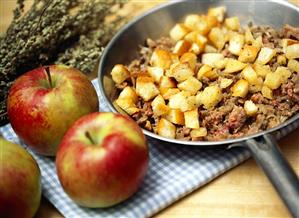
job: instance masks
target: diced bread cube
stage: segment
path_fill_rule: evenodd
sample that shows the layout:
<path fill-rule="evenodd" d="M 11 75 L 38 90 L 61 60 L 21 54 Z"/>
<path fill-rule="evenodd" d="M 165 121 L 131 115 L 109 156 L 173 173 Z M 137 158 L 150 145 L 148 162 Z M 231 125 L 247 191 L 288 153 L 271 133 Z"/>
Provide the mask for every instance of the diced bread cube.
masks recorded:
<path fill-rule="evenodd" d="M 189 32 L 190 32 L 190 29 L 188 27 L 181 23 L 179 23 L 175 25 L 170 31 L 170 33 L 169 33 L 171 38 L 176 41 L 183 39 L 185 35 Z"/>
<path fill-rule="evenodd" d="M 190 133 L 190 136 L 193 138 L 203 137 L 207 136 L 207 129 L 205 127 L 201 127 L 197 129 L 192 129 Z"/>
<path fill-rule="evenodd" d="M 130 87 L 131 86 L 127 86 L 120 92 L 119 97 L 120 98 L 124 98 L 133 99 L 131 100 L 135 103 L 137 103 L 138 99 L 138 96 L 134 88 Z"/>
<path fill-rule="evenodd" d="M 196 26 L 198 22 L 199 23 L 201 18 L 200 15 L 196 14 L 188 14 L 185 19 L 184 22 L 185 26 L 186 26 L 191 29 L 194 30 L 196 30 Z"/>
<path fill-rule="evenodd" d="M 183 54 L 180 58 L 180 62 L 183 63 L 188 63 L 191 69 L 194 70 L 197 62 L 197 58 L 196 54 L 195 54 L 191 52 L 187 52 Z"/>
<path fill-rule="evenodd" d="M 257 63 L 266 64 L 275 56 L 276 52 L 275 50 L 267 47 L 262 47 L 260 51 L 256 61 Z"/>
<path fill-rule="evenodd" d="M 257 74 L 254 70 L 249 64 L 248 66 L 243 69 L 241 73 L 242 77 L 250 83 L 248 84 L 257 84 L 258 82 L 258 78 Z"/>
<path fill-rule="evenodd" d="M 259 47 L 257 47 L 250 45 L 245 45 L 243 49 L 241 51 L 239 55 L 238 60 L 242 62 L 254 62 L 256 58 L 259 51 Z"/>
<path fill-rule="evenodd" d="M 207 15 L 206 18 L 208 25 L 209 29 L 213 29 L 211 28 L 215 27 L 219 25 L 219 22 L 216 16 L 209 14 L 211 15 Z"/>
<path fill-rule="evenodd" d="M 194 43 L 192 43 L 190 48 L 189 51 L 190 52 L 192 52 L 196 54 L 197 55 L 201 53 L 202 51 L 202 50 L 198 44 Z"/>
<path fill-rule="evenodd" d="M 215 47 L 220 50 L 223 48 L 226 42 L 226 40 L 224 36 L 225 34 L 219 27 L 215 27 L 213 28 L 212 28 L 208 35 L 209 40 L 210 40 Z"/>
<path fill-rule="evenodd" d="M 234 73 L 240 71 L 246 67 L 248 65 L 237 60 L 230 58 L 228 58 L 227 61 L 224 72 L 227 73 Z"/>
<path fill-rule="evenodd" d="M 115 83 L 120 84 L 126 80 L 126 79 L 130 78 L 130 73 L 126 67 L 124 65 L 120 64 L 116 64 L 113 68 L 111 72 L 112 79 Z"/>
<path fill-rule="evenodd" d="M 198 93 L 196 97 L 197 104 L 203 104 L 204 106 L 204 108 L 209 109 L 215 106 L 221 101 L 223 96 L 222 95 L 221 89 L 216 85 L 211 85 L 207 87 L 203 90 L 204 91 Z"/>
<path fill-rule="evenodd" d="M 289 77 L 292 75 L 291 71 L 286 67 L 279 66 L 279 68 L 278 66 L 274 73 L 275 75 L 276 73 L 277 77 L 279 77 L 281 81 L 281 84 L 283 84 L 287 82 Z"/>
<path fill-rule="evenodd" d="M 258 36 L 253 42 L 252 45 L 260 49 L 263 47 L 263 43 L 262 36 Z"/>
<path fill-rule="evenodd" d="M 159 88 L 174 88 L 176 87 L 176 83 L 174 79 L 166 76 L 162 76 L 160 79 L 159 84 Z"/>
<path fill-rule="evenodd" d="M 262 91 L 262 95 L 266 98 L 271 99 L 273 99 L 273 93 L 272 89 L 271 89 L 268 87 L 264 85 L 262 88 L 261 93 Z"/>
<path fill-rule="evenodd" d="M 163 118 L 161 118 L 158 123 L 157 126 L 157 131 L 158 135 L 168 138 L 175 138 L 176 134 L 176 129 L 175 125 L 170 122 L 167 120 Z"/>
<path fill-rule="evenodd" d="M 249 87 L 249 92 L 252 93 L 260 92 L 262 89 L 264 80 L 263 82 L 263 79 L 260 77 L 258 77 L 256 83 L 254 84 L 250 84 Z"/>
<path fill-rule="evenodd" d="M 270 66 L 268 65 L 264 65 L 257 63 L 256 62 L 253 66 L 253 68 L 257 74 L 259 76 L 263 78 L 265 78 L 267 74 L 272 72 Z"/>
<path fill-rule="evenodd" d="M 217 48 L 216 48 L 213 46 L 209 44 L 205 44 L 207 45 L 204 47 L 204 53 L 217 53 L 218 52 Z"/>
<path fill-rule="evenodd" d="M 201 66 L 197 73 L 197 79 L 201 80 L 203 77 L 211 71 L 212 71 L 213 68 L 210 66 L 206 64 L 202 65 L 204 66 Z"/>
<path fill-rule="evenodd" d="M 185 126 L 188 128 L 198 129 L 199 127 L 199 119 L 198 110 L 197 108 L 189 111 L 184 112 Z"/>
<path fill-rule="evenodd" d="M 244 98 L 247 94 L 249 90 L 249 84 L 246 80 L 242 79 L 239 80 L 235 83 L 231 89 L 232 93 L 233 96 L 238 97 Z"/>
<path fill-rule="evenodd" d="M 186 80 L 178 84 L 177 87 L 181 90 L 189 91 L 193 95 L 197 93 L 197 91 L 201 89 L 202 85 L 202 83 L 194 77 L 192 77 L 194 76 L 190 77 Z"/>
<path fill-rule="evenodd" d="M 274 73 L 270 73 L 268 74 L 267 74 L 265 78 L 264 85 L 265 85 L 271 89 L 274 90 L 272 89 L 276 89 L 280 87 L 281 83 L 281 77 Z"/>
<path fill-rule="evenodd" d="M 173 49 L 173 53 L 178 54 L 180 56 L 187 52 L 188 52 L 191 47 L 192 44 L 189 42 L 185 40 L 179 40 L 175 45 Z"/>
<path fill-rule="evenodd" d="M 298 40 L 288 39 L 290 38 L 285 38 L 281 40 L 280 39 L 280 44 L 282 47 L 283 52 L 286 53 L 286 48 L 291 45 L 298 44 L 299 44 L 299 41 Z"/>
<path fill-rule="evenodd" d="M 159 83 L 160 79 L 164 74 L 164 72 L 163 68 L 159 67 L 152 67 L 148 66 L 147 69 L 147 71 L 151 77 L 153 77 L 155 82 Z"/>
<path fill-rule="evenodd" d="M 155 49 L 155 50 L 152 55 L 150 59 L 150 62 L 151 66 L 155 67 L 159 67 L 163 69 L 168 69 L 172 63 L 172 60 L 171 53 L 165 50 L 159 49 Z"/>
<path fill-rule="evenodd" d="M 230 86 L 233 82 L 233 80 L 232 79 L 224 78 L 220 78 L 220 84 L 219 85 L 221 89 L 224 89 Z"/>
<path fill-rule="evenodd" d="M 160 116 L 168 113 L 169 109 L 169 108 L 165 103 L 165 102 L 164 98 L 160 95 L 159 95 L 155 97 L 151 104 L 153 112 L 155 116 Z"/>
<path fill-rule="evenodd" d="M 286 65 L 287 61 L 286 56 L 284 55 L 278 55 L 277 58 L 277 63 L 280 65 Z"/>
<path fill-rule="evenodd" d="M 295 72 L 299 73 L 299 61 L 295 60 L 296 59 L 292 59 L 288 61 L 288 63 L 287 67 L 291 70 Z"/>
<path fill-rule="evenodd" d="M 224 59 L 224 58 L 223 54 L 219 53 L 206 53 L 202 54 L 202 57 L 201 62 L 206 65 L 208 65 L 212 67 L 216 67 L 215 64 L 216 63 Z"/>
<path fill-rule="evenodd" d="M 245 101 L 244 105 L 244 109 L 247 115 L 250 116 L 254 116 L 256 115 L 258 111 L 258 107 L 250 100 L 246 100 L 248 101 Z"/>
<path fill-rule="evenodd" d="M 216 69 L 221 69 L 225 68 L 226 65 L 228 60 L 229 59 L 225 58 L 224 59 L 216 61 L 215 63 L 214 61 L 214 67 L 218 68 Z"/>
<path fill-rule="evenodd" d="M 255 40 L 252 34 L 250 29 L 248 28 L 250 27 L 246 28 L 245 33 L 245 43 L 248 44 L 253 44 L 253 43 Z"/>
<path fill-rule="evenodd" d="M 177 63 L 172 65 L 170 71 L 168 71 L 166 75 L 170 77 L 174 77 L 176 80 L 176 81 L 180 82 L 184 81 L 190 77 L 193 76 L 194 72 L 191 68 L 188 63 Z"/>
<path fill-rule="evenodd" d="M 185 123 L 184 117 L 184 113 L 179 109 L 170 109 L 167 114 L 166 113 L 163 117 L 169 121 L 174 124 L 180 125 L 184 125 Z"/>
<path fill-rule="evenodd" d="M 226 10 L 227 9 L 223 6 L 219 7 L 209 8 L 208 11 L 208 16 L 215 16 L 220 23 L 223 22 L 225 16 Z"/>
<path fill-rule="evenodd" d="M 238 31 L 240 27 L 240 23 L 238 17 L 234 16 L 235 17 L 226 18 L 225 21 L 225 26 L 229 29 L 234 31 Z"/>
<path fill-rule="evenodd" d="M 191 96 L 191 93 L 187 91 L 181 91 L 181 92 L 171 96 L 169 99 L 169 101 L 168 106 L 172 109 L 179 109 L 183 112 L 185 111 L 194 109 L 196 107 L 196 103 L 195 96 Z"/>
<path fill-rule="evenodd" d="M 144 77 L 137 77 L 136 82 L 136 91 L 139 96 L 145 101 L 147 101 L 153 98 L 159 94 L 159 91 L 157 87 L 155 86 L 153 78 L 149 77 L 142 76 Z"/>
<path fill-rule="evenodd" d="M 115 100 L 116 105 L 117 105 L 128 114 L 131 115 L 140 111 L 140 109 L 136 107 L 136 106 L 131 98 L 117 98 L 119 99 Z"/>
<path fill-rule="evenodd" d="M 230 39 L 229 42 L 228 50 L 233 54 L 235 55 L 239 55 L 241 51 L 244 44 L 244 42 L 245 40 L 243 35 L 239 34 L 233 34 Z"/>
<path fill-rule="evenodd" d="M 173 95 L 174 95 L 180 92 L 180 89 L 176 88 L 160 88 L 160 91 L 164 99 L 167 100 Z"/>
<path fill-rule="evenodd" d="M 205 35 L 210 31 L 209 23 L 208 22 L 206 18 L 206 16 L 202 15 L 201 16 L 200 14 L 199 19 L 195 24 L 195 30 L 199 32 L 200 34 Z"/>
<path fill-rule="evenodd" d="M 294 59 L 299 58 L 299 43 L 297 44 L 290 45 L 286 47 L 286 51 L 285 53 L 287 58 L 290 59 Z"/>

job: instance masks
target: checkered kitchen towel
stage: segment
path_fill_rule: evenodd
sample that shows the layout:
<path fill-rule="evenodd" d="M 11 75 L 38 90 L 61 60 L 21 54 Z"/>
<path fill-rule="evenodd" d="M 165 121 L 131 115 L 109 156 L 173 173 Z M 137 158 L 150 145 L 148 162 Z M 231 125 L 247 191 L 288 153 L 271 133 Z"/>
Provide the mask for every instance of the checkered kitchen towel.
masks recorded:
<path fill-rule="evenodd" d="M 203 148 L 156 143 L 156 142 L 149 140 L 150 148 L 150 163 L 148 172 L 141 187 L 136 194 L 124 202 L 116 206 L 106 209 L 89 209 L 78 206 L 65 194 L 59 182 L 57 177 L 53 158 L 43 157 L 33 153 L 27 146 L 21 143 L 9 124 L 0 128 L 0 132 L 8 140 L 21 144 L 32 153 L 39 165 L 42 175 L 42 187 L 44 196 L 66 217 L 71 218 L 89 218 L 93 217 L 118 218 L 136 218 L 149 217 L 191 192 L 207 183 L 216 177 L 245 160 L 249 157 L 249 152 L 242 148 L 233 148 L 229 150 L 217 148 Z M 108 107 L 101 100 L 101 111 L 108 111 Z M 98 82 L 94 79 L 93 84 L 98 91 Z"/>

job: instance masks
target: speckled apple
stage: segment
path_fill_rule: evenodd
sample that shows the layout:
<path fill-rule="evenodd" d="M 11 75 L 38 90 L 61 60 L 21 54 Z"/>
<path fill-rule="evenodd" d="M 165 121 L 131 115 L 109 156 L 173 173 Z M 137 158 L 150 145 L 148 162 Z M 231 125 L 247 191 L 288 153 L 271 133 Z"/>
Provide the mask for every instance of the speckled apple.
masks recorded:
<path fill-rule="evenodd" d="M 66 193 L 78 204 L 82 206 L 94 208 L 103 207 L 109 207 L 125 200 L 134 194 L 138 189 L 147 171 L 149 159 L 149 151 L 147 142 L 145 137 L 138 125 L 130 118 L 119 114 L 98 112 L 87 115 L 81 118 L 72 125 L 63 138 L 56 156 L 56 167 L 59 180 Z"/>
<path fill-rule="evenodd" d="M 39 168 L 36 162 L 30 154 L 25 149 L 18 145 L 5 140 L 0 135 L 0 218 L 32 218 L 36 212 L 40 204 L 41 194 L 41 176 Z"/>
<path fill-rule="evenodd" d="M 55 156 L 59 144 L 63 136 L 67 130 L 76 120 L 82 116 L 99 110 L 99 104 L 96 92 L 90 80 L 82 73 L 78 70 L 64 65 L 52 65 L 35 69 L 20 76 L 14 83 L 10 89 L 7 102 L 7 108 L 9 119 L 13 129 L 22 140 L 39 154 L 50 156 Z"/>

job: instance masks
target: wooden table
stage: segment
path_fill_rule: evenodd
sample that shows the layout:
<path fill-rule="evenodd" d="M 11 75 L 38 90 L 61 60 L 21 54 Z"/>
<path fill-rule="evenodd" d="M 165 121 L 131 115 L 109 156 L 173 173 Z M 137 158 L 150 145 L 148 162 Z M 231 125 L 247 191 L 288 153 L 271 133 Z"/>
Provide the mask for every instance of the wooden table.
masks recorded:
<path fill-rule="evenodd" d="M 197 217 L 290 217 L 290 215 L 268 180 L 253 160 L 249 160 L 219 177 L 203 187 L 195 191 L 184 198 L 178 201 L 153 217 L 160 218 L 179 218 L 184 217 L 188 218 Z M 279 142 L 283 153 L 297 173 L 299 175 L 299 129 L 298 129 Z M 0 0 L 0 32 L 4 32 L 11 20 L 12 14 L 12 9 L 14 8 L 16 0 Z M 40 208 L 36 216 L 38 218 L 59 218 L 64 217 L 43 197 Z M 135 1 L 128 7 L 137 7 L 139 13 L 152 7 L 162 1 Z M 291 1 L 299 6 L 299 0 Z"/>

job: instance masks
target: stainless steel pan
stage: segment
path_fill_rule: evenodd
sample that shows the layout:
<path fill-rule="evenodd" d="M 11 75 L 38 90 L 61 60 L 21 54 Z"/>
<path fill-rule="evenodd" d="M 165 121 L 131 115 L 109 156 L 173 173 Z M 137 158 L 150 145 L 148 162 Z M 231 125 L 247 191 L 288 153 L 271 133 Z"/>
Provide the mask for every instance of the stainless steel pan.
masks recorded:
<path fill-rule="evenodd" d="M 226 6 L 228 15 L 231 16 L 237 15 L 244 26 L 250 21 L 260 25 L 268 25 L 279 28 L 286 24 L 299 26 L 299 8 L 285 1 L 271 0 L 257 1 L 240 1 L 222 0 L 218 1 L 210 0 L 205 1 L 176 1 L 160 6 L 137 18 L 128 24 L 117 33 L 105 49 L 99 65 L 99 75 L 100 91 L 112 112 L 121 112 L 114 107 L 112 102 L 116 99 L 114 85 L 109 74 L 114 65 L 120 63 L 128 63 L 136 57 L 140 45 L 144 44 L 146 38 L 150 38 L 155 39 L 167 34 L 172 26 L 183 18 L 187 13 L 205 13 L 209 7 L 220 5 Z M 195 146 L 225 146 L 229 147 L 238 146 L 243 146 L 247 147 L 258 164 L 264 171 L 282 198 L 291 213 L 295 217 L 299 217 L 299 180 L 287 161 L 283 156 L 277 145 L 277 140 L 295 129 L 299 126 L 299 113 L 279 126 L 269 130 L 245 137 L 214 142 L 204 142 L 184 141 L 165 138 L 143 129 L 144 134 L 152 138 L 165 142 L 180 144 L 184 146 L 190 145 Z"/>

